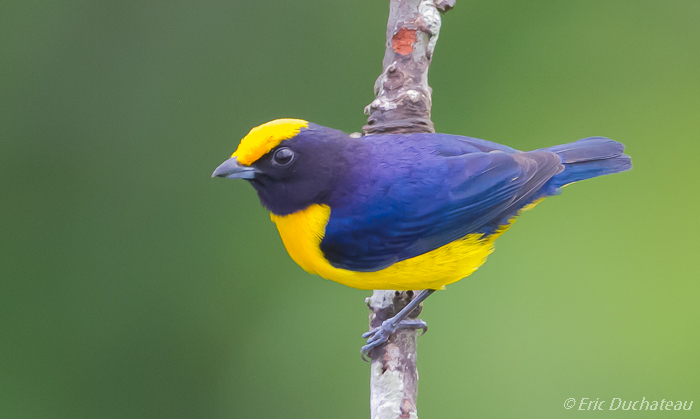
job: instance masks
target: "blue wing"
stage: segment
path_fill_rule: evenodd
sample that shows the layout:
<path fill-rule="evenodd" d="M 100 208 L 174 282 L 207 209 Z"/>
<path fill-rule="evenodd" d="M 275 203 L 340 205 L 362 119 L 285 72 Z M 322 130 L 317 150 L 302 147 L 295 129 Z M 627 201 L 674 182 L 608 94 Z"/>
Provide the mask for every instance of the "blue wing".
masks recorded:
<path fill-rule="evenodd" d="M 563 169 L 560 158 L 556 154 L 546 151 L 522 152 L 490 142 L 463 137 L 434 134 L 404 136 L 400 139 L 377 136 L 368 141 L 371 152 L 365 163 L 354 165 L 361 169 L 353 174 L 354 190 L 354 201 L 332 208 L 331 215 L 321 247 L 325 257 L 333 266 L 356 271 L 377 271 L 402 260 L 420 255 L 474 232 L 489 234 L 498 228 L 498 224 L 529 202 L 534 194 L 553 176 Z"/>

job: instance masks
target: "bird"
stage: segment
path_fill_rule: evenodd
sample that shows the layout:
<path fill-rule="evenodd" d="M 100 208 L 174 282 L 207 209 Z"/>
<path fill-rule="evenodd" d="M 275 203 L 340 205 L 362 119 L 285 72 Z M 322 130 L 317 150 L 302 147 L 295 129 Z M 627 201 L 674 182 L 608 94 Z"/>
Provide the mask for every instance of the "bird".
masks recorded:
<path fill-rule="evenodd" d="M 357 136 L 299 119 L 286 118 L 274 120 L 253 128 L 240 142 L 233 155 L 216 168 L 211 177 L 246 180 L 254 187 L 263 206 L 267 209 L 291 258 L 306 271 L 350 287 L 368 290 L 421 290 L 407 306 L 380 326 L 362 335 L 368 342 L 360 349 L 363 357 L 386 342 L 393 332 L 404 329 L 427 329 L 427 324 L 419 319 L 409 319 L 408 315 L 433 292 L 469 276 L 480 267 L 494 250 L 494 243 L 513 223 L 519 214 L 530 209 L 546 198 L 560 193 L 563 187 L 578 181 L 631 170 L 631 158 L 623 153 L 625 145 L 604 137 L 590 137 L 566 144 L 528 151 L 522 151 L 490 141 L 463 136 L 438 133 L 384 134 Z"/>

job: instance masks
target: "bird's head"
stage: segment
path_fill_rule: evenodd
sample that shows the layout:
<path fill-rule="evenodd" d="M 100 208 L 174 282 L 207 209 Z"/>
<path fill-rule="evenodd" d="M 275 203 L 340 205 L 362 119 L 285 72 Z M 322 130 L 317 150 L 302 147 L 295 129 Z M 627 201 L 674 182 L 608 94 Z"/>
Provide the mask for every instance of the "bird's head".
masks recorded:
<path fill-rule="evenodd" d="M 244 179 L 250 182 L 258 193 L 262 204 L 272 212 L 278 215 L 285 215 L 304 209 L 313 204 L 327 203 L 334 190 L 335 184 L 348 165 L 344 152 L 348 145 L 349 136 L 342 132 L 297 119 L 278 119 L 252 129 L 241 141 L 237 149 L 230 158 L 216 168 L 211 176 L 232 179 Z"/>

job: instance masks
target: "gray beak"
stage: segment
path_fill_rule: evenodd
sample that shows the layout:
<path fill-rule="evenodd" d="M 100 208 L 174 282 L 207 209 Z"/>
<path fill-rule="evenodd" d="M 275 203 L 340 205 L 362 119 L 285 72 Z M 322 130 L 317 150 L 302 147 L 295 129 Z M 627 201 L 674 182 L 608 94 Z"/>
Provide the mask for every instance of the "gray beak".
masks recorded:
<path fill-rule="evenodd" d="M 245 166 L 238 163 L 237 157 L 232 157 L 218 166 L 212 174 L 212 178 L 217 177 L 232 179 L 253 179 L 258 170 L 250 166 Z"/>

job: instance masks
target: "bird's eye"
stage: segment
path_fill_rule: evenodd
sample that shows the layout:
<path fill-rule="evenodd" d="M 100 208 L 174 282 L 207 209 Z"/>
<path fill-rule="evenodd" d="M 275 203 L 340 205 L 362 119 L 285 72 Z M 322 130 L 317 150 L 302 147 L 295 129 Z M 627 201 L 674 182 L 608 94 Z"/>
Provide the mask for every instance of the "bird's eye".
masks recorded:
<path fill-rule="evenodd" d="M 273 156 L 273 162 L 280 166 L 285 166 L 291 163 L 293 159 L 295 154 L 290 148 L 286 147 L 282 147 L 275 152 Z"/>

